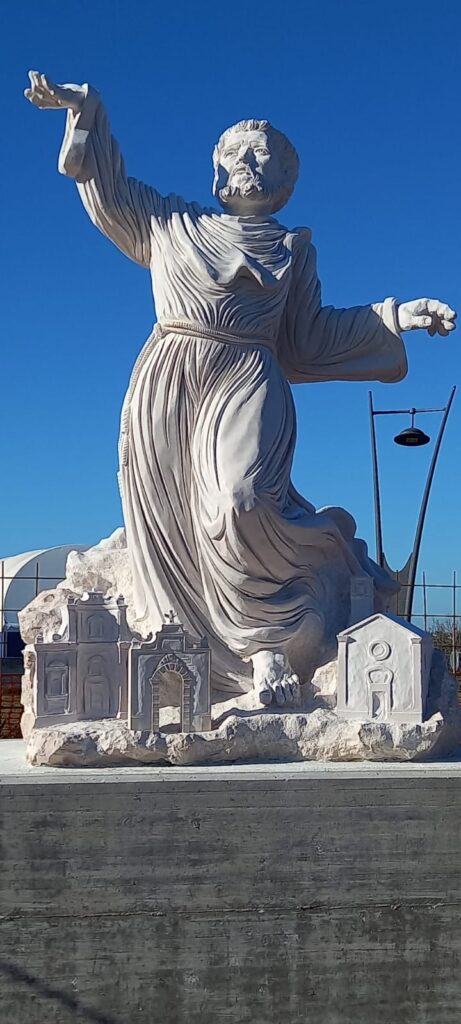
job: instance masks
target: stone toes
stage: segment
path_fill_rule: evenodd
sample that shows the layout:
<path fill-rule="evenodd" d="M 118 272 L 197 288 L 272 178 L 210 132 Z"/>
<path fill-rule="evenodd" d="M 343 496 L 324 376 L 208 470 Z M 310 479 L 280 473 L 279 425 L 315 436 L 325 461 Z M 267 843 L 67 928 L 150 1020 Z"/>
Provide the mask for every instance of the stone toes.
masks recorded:
<path fill-rule="evenodd" d="M 278 680 L 270 679 L 265 679 L 258 692 L 258 697 L 262 705 L 266 705 L 274 704 L 280 707 L 287 705 L 292 705 L 298 703 L 300 698 L 300 690 L 299 677 L 295 674 L 290 674 Z"/>
<path fill-rule="evenodd" d="M 285 696 L 285 702 L 292 705 L 298 703 L 300 699 L 300 690 L 299 677 L 295 674 L 286 677 L 282 684 Z"/>
<path fill-rule="evenodd" d="M 277 683 L 274 689 L 275 700 L 277 705 L 283 705 L 286 701 L 285 690 L 284 686 L 280 683 Z"/>
<path fill-rule="evenodd" d="M 264 705 L 269 705 L 272 701 L 274 695 L 272 689 L 268 686 L 263 686 L 259 691 L 258 695 L 260 702 Z"/>
<path fill-rule="evenodd" d="M 301 696 L 301 691 L 299 678 L 295 673 L 291 678 L 291 683 L 292 697 L 293 703 L 299 703 Z"/>

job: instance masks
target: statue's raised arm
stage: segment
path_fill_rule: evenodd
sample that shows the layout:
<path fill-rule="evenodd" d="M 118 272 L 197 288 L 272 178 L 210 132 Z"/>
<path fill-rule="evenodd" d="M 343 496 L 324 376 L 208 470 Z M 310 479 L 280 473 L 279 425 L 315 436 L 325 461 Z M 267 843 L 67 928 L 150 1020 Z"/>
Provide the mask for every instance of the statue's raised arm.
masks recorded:
<path fill-rule="evenodd" d="M 98 93 L 91 86 L 71 84 L 56 85 L 45 75 L 32 70 L 29 74 L 31 86 L 25 90 L 25 96 L 34 105 L 42 109 L 67 109 L 67 124 L 59 159 L 60 173 L 75 179 L 81 199 L 93 223 L 130 258 L 144 267 L 150 266 L 151 232 L 151 216 L 160 215 L 163 200 L 155 189 L 126 175 L 124 161 L 117 142 L 111 134 L 109 120 Z"/>

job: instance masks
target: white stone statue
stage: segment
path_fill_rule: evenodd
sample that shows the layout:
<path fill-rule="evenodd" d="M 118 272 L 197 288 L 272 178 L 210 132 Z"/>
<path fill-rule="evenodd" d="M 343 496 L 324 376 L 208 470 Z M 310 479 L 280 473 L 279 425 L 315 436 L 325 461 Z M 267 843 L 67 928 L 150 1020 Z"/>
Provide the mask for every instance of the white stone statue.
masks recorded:
<path fill-rule="evenodd" d="M 296 698 L 298 675 L 319 664 L 339 631 L 348 624 L 351 577 L 373 577 L 377 609 L 384 606 L 392 581 L 369 559 L 365 543 L 355 537 L 354 518 L 341 508 L 317 510 L 296 492 L 290 478 L 296 432 L 294 403 L 288 383 L 340 380 L 393 382 L 405 377 L 407 366 L 401 331 L 422 327 L 445 336 L 454 328 L 455 312 L 442 301 L 423 299 L 399 304 L 393 299 L 349 310 L 323 306 L 310 230 L 302 227 L 290 231 L 274 217 L 291 195 L 298 175 L 298 155 L 286 137 L 262 120 L 244 120 L 223 133 L 215 149 L 213 193 L 222 209 L 204 208 L 175 195 L 161 196 L 156 189 L 128 176 L 99 94 L 87 85 L 55 85 L 44 75 L 32 71 L 26 97 L 39 108 L 67 109 L 67 125 L 59 163 L 60 172 L 75 179 L 82 202 L 95 225 L 129 257 L 151 272 L 158 323 L 136 362 L 122 417 L 120 480 L 138 617 L 149 615 L 153 630 L 160 627 L 166 608 L 173 606 L 188 629 L 210 641 L 214 687 L 255 686 L 263 702 L 283 704 Z"/>

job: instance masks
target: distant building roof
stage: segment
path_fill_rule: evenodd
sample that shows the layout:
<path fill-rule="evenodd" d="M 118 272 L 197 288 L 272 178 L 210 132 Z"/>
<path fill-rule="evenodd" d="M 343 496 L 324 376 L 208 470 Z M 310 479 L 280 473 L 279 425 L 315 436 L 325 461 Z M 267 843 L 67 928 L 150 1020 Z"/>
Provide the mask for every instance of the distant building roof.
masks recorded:
<path fill-rule="evenodd" d="M 46 549 L 41 549 L 10 556 L 0 560 L 0 629 L 18 629 L 18 611 L 22 610 L 38 593 L 55 587 L 65 576 L 67 557 L 71 551 L 86 551 L 90 545 L 76 545 L 68 544 Z"/>

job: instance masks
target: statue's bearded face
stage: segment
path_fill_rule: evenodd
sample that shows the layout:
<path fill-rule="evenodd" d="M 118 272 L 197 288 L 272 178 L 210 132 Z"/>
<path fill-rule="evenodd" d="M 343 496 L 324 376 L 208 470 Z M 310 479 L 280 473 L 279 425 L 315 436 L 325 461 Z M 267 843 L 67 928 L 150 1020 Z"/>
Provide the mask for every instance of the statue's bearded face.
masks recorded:
<path fill-rule="evenodd" d="M 230 213 L 240 215 L 270 215 L 285 204 L 292 189 L 292 184 L 287 182 L 288 170 L 282 158 L 281 148 L 268 132 L 261 130 L 242 130 L 237 127 L 226 134 L 219 149 L 219 155 L 215 170 L 214 193 L 223 207 Z"/>

